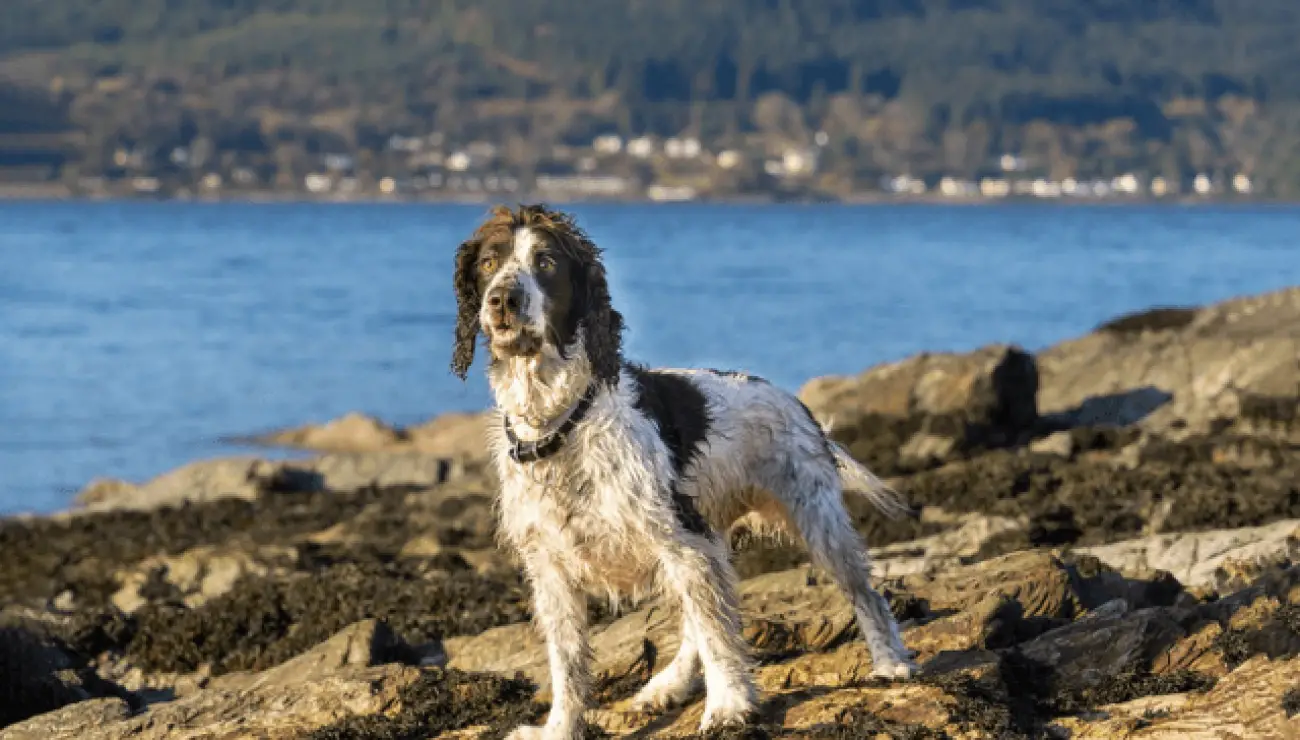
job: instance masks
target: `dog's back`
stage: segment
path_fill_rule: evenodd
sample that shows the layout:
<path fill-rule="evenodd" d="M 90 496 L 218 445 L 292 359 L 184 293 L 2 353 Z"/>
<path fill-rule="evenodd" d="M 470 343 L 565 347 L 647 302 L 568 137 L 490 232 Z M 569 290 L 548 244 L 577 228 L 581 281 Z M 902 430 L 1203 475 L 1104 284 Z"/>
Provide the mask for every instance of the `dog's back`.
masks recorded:
<path fill-rule="evenodd" d="M 660 368 L 641 372 L 653 384 L 676 386 L 678 399 L 673 402 L 684 409 L 699 408 L 702 415 L 684 414 L 685 422 L 672 418 L 657 420 L 660 426 L 677 424 L 679 428 L 662 435 L 669 441 L 694 442 L 694 446 L 682 445 L 679 491 L 692 499 L 714 530 L 724 531 L 740 518 L 755 512 L 759 517 L 747 519 L 752 524 L 761 521 L 763 530 L 789 529 L 789 507 L 801 499 L 839 493 L 846 484 L 871 496 L 886 513 L 893 513 L 894 499 L 892 492 L 829 439 L 808 408 L 793 395 L 758 376 L 740 372 L 703 369 Z M 680 396 L 698 394 L 698 401 L 681 401 Z"/>

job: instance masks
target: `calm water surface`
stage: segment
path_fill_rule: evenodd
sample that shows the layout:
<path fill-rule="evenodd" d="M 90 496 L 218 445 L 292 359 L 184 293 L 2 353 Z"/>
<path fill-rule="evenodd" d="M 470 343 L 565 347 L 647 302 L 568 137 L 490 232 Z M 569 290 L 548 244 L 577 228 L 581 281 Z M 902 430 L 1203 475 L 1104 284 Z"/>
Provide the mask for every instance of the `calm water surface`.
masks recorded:
<path fill-rule="evenodd" d="M 221 437 L 328 419 L 356 409 L 401 425 L 444 411 L 482 408 L 489 400 L 479 371 L 464 385 L 448 371 L 454 308 L 450 273 L 454 249 L 486 212 L 482 206 L 408 205 L 48 203 L 0 203 L 0 513 L 62 509 L 81 486 L 99 475 L 140 481 L 196 458 L 233 453 Z M 852 372 L 922 350 L 963 350 L 994 341 L 1014 341 L 1033 350 L 1087 330 L 1113 315 L 1155 304 L 1192 304 L 1300 283 L 1300 208 L 1208 208 L 841 206 L 586 205 L 573 207 L 594 239 L 607 250 L 614 297 L 629 322 L 627 349 L 635 359 L 658 365 L 704 365 L 751 370 L 794 390 L 813 375 Z"/>

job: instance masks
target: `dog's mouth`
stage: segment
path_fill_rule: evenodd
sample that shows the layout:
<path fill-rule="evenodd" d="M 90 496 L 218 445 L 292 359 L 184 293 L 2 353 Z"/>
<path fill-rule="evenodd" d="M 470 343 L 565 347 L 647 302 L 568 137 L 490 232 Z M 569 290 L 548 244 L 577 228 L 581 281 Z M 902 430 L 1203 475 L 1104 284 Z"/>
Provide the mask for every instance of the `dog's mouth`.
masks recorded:
<path fill-rule="evenodd" d="M 501 356 L 523 356 L 537 354 L 541 349 L 542 341 L 540 337 L 519 322 L 501 318 L 487 325 L 487 331 L 492 351 Z"/>

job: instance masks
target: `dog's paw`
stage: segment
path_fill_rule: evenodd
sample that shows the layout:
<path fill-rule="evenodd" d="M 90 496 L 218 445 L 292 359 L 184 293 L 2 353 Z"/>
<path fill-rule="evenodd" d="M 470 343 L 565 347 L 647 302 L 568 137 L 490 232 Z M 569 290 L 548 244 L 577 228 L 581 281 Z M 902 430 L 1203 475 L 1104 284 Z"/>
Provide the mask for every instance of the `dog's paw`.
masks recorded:
<path fill-rule="evenodd" d="M 742 727 L 752 722 L 757 714 L 754 700 L 744 692 L 736 692 L 735 694 L 718 701 L 706 700 L 705 708 L 700 725 L 700 733 L 705 734 L 724 729 Z"/>
<path fill-rule="evenodd" d="M 700 681 L 693 677 L 685 680 L 663 677 L 662 674 L 651 679 L 630 701 L 631 710 L 639 712 L 659 712 L 686 704 L 697 694 L 700 687 Z"/>
<path fill-rule="evenodd" d="M 542 740 L 545 736 L 545 732 L 543 727 L 530 725 L 520 725 L 506 735 L 505 740 Z"/>
<path fill-rule="evenodd" d="M 894 657 L 873 662 L 872 676 L 893 680 L 904 680 L 912 678 L 919 672 L 919 668 L 910 658 Z"/>

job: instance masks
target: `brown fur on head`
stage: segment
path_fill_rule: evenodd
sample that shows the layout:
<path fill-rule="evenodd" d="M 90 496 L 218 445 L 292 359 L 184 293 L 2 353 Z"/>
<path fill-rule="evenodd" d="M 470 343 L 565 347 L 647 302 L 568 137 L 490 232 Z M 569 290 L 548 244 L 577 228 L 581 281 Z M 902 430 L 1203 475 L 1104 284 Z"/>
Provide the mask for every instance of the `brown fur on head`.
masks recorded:
<path fill-rule="evenodd" d="M 497 206 L 468 240 L 461 244 L 456 253 L 454 285 L 459 306 L 452 362 L 453 372 L 464 380 L 474 359 L 476 340 L 483 330 L 480 319 L 485 281 L 479 268 L 485 249 L 500 251 L 511 244 L 518 230 L 525 229 L 546 241 L 546 250 L 558 261 L 563 261 L 559 274 L 567 275 L 567 283 L 558 287 L 550 301 L 545 340 L 554 344 L 561 355 L 580 334 L 596 380 L 616 386 L 622 361 L 621 350 L 623 323 L 622 315 L 612 307 L 605 270 L 601 260 L 602 252 L 576 223 L 571 215 L 537 204 L 516 207 Z"/>

